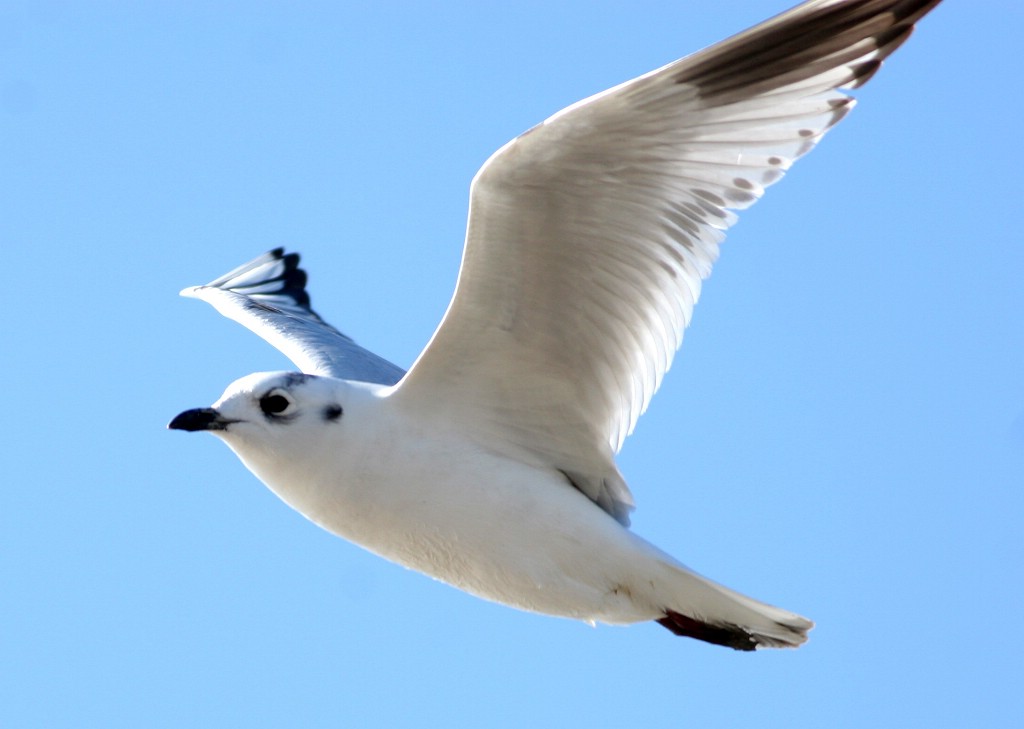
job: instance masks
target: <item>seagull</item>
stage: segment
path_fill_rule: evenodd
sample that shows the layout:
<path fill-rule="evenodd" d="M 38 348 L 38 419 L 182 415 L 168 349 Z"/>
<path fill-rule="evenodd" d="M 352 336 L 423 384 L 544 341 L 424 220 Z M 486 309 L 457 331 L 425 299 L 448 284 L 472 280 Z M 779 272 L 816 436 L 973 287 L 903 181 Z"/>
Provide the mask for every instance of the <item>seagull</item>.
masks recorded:
<path fill-rule="evenodd" d="M 169 422 L 168 428 L 217 435 L 283 501 L 323 528 L 383 557 L 485 599 L 527 611 L 594 623 L 629 624 L 653 620 L 676 634 L 744 651 L 802 645 L 814 623 L 804 617 L 744 596 L 693 571 L 628 529 L 634 499 L 614 459 L 657 389 L 673 358 L 735 211 L 749 207 L 854 106 L 846 91 L 863 85 L 939 0 L 811 0 L 720 43 L 570 106 L 500 148 L 480 169 L 471 183 L 468 229 L 454 296 L 431 340 L 407 372 L 356 344 L 313 312 L 298 254 L 276 249 L 205 285 L 186 289 L 181 295 L 201 299 L 280 349 L 301 371 L 252 374 L 232 383 L 213 407 L 186 410 Z"/>

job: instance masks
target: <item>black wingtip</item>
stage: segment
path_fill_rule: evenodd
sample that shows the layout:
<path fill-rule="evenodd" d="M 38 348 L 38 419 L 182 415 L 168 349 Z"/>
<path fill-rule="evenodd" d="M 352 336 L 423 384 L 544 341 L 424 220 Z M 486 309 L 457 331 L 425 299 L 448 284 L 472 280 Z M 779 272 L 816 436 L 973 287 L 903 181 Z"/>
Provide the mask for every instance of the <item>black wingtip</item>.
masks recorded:
<path fill-rule="evenodd" d="M 917 22 L 942 0 L 850 0 L 842 2 L 800 5 L 735 37 L 727 39 L 688 64 L 675 76 L 675 82 L 695 85 L 701 98 L 726 104 L 751 95 L 768 93 L 780 87 L 801 82 L 845 65 L 873 52 L 872 62 L 852 66 L 852 77 L 838 86 L 842 88 L 856 88 L 867 82 L 874 74 L 883 60 L 907 40 Z"/>
<path fill-rule="evenodd" d="M 272 260 L 279 260 L 283 265 L 283 270 L 275 277 L 266 279 L 264 283 L 279 282 L 281 287 L 275 294 L 286 296 L 292 299 L 296 305 L 311 310 L 311 300 L 306 288 L 308 281 L 308 275 L 306 271 L 299 267 L 302 258 L 298 252 L 291 252 L 285 253 L 284 247 L 278 247 L 265 254 Z"/>
<path fill-rule="evenodd" d="M 228 272 L 206 285 L 248 296 L 255 301 L 281 309 L 286 305 L 296 307 L 316 316 L 311 307 L 311 299 L 306 289 L 308 278 L 306 271 L 300 267 L 301 257 L 298 252 L 286 252 L 284 247 L 277 247 Z"/>

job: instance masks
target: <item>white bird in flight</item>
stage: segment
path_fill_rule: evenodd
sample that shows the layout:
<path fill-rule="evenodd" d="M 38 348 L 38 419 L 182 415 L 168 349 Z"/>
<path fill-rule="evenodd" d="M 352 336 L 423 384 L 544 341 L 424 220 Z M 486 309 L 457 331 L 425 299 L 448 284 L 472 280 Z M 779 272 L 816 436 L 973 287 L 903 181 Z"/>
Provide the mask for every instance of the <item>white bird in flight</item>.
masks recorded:
<path fill-rule="evenodd" d="M 289 505 L 324 528 L 384 557 L 486 599 L 534 612 L 614 625 L 654 620 L 674 633 L 741 650 L 798 646 L 806 640 L 811 620 L 738 594 L 699 575 L 627 529 L 633 498 L 613 459 L 667 372 L 734 213 L 752 204 L 853 107 L 845 90 L 863 85 L 939 0 L 811 0 L 730 39 L 570 106 L 502 147 L 484 164 L 472 182 L 466 244 L 455 293 L 438 330 L 408 372 L 358 346 L 313 312 L 297 254 L 274 250 L 210 283 L 181 292 L 205 301 L 279 348 L 302 373 L 258 373 L 233 382 L 213 407 L 184 411 L 169 423 L 171 429 L 212 432 L 226 443 L 253 473 Z"/>

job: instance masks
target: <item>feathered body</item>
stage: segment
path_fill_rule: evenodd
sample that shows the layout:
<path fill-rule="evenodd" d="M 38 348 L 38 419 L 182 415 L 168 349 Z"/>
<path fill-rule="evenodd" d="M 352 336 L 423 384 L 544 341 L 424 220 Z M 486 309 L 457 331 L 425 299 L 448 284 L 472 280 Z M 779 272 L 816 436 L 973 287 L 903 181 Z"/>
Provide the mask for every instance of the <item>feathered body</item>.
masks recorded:
<path fill-rule="evenodd" d="M 667 372 L 735 212 L 751 205 L 853 107 L 848 91 L 865 83 L 939 0 L 811 0 L 741 34 L 562 110 L 497 151 L 473 178 L 464 258 L 452 302 L 431 341 L 408 372 L 357 345 L 313 312 L 297 255 L 274 250 L 206 285 L 182 292 L 210 303 L 284 351 L 303 372 L 254 375 L 232 385 L 214 407 L 185 411 L 169 427 L 210 431 L 223 438 L 255 474 L 298 511 L 329 530 L 380 555 L 482 597 L 527 610 L 596 622 L 621 623 L 655 620 L 678 634 L 740 649 L 801 644 L 811 621 L 753 600 L 702 578 L 627 530 L 634 499 L 613 460 Z"/>
<path fill-rule="evenodd" d="M 398 564 L 424 573 L 480 597 L 529 611 L 599 623 L 624 624 L 665 618 L 667 608 L 703 621 L 706 616 L 732 628 L 723 632 L 736 648 L 800 643 L 811 622 L 794 614 L 751 600 L 693 573 L 596 507 L 564 474 L 514 452 L 499 453 L 458 421 L 405 410 L 395 388 L 319 377 L 297 378 L 291 373 L 266 373 L 243 378 L 214 408 L 225 418 L 238 422 L 221 435 L 248 468 L 284 501 L 323 528 Z M 286 386 L 296 405 L 287 422 L 268 421 L 251 411 L 261 394 Z M 344 414 L 332 420 L 324 411 L 337 403 Z"/>

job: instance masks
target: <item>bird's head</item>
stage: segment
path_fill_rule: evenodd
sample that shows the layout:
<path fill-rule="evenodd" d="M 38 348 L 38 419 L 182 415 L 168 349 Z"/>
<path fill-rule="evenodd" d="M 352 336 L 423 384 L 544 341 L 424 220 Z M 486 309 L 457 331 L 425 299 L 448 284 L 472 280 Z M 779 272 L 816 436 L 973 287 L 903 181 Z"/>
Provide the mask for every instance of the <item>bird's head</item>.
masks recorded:
<path fill-rule="evenodd" d="M 174 417 L 168 425 L 169 429 L 193 432 L 207 431 L 221 438 L 256 472 L 261 460 L 283 451 L 291 455 L 289 460 L 300 458 L 303 452 L 320 446 L 325 438 L 336 437 L 345 419 L 345 406 L 349 389 L 344 381 L 299 373 L 273 372 L 251 374 L 232 383 L 213 406 L 187 410 Z"/>

